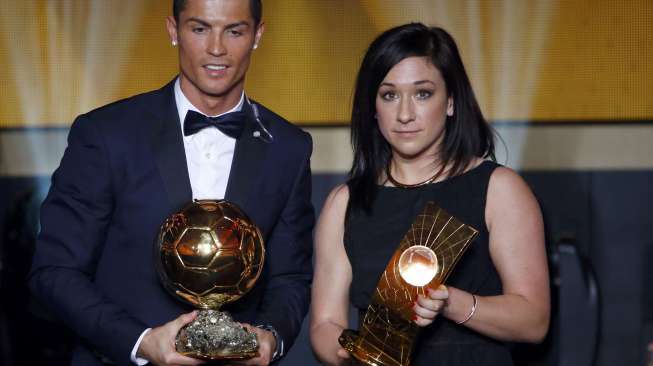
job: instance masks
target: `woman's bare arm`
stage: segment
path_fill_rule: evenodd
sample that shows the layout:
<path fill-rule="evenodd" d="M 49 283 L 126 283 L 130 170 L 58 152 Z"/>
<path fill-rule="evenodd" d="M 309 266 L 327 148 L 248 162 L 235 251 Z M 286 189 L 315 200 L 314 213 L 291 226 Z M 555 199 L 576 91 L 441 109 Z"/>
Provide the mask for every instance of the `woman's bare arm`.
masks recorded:
<path fill-rule="evenodd" d="M 348 357 L 348 353 L 339 346 L 338 337 L 348 324 L 349 295 L 349 288 L 352 277 L 352 270 L 343 243 L 345 213 L 349 196 L 347 186 L 338 186 L 330 194 L 326 200 L 316 226 L 315 237 L 315 267 L 312 294 L 310 326 L 310 333 L 311 343 L 315 354 L 320 362 L 330 365 L 341 365 Z"/>

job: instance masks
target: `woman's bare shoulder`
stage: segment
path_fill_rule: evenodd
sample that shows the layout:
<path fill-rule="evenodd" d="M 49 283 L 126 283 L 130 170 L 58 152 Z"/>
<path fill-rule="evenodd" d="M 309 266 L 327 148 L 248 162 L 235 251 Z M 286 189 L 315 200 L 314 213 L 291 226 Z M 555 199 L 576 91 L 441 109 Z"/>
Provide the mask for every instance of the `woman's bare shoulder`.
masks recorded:
<path fill-rule="evenodd" d="M 489 191 L 493 193 L 506 194 L 514 193 L 518 194 L 531 193 L 530 189 L 524 179 L 519 174 L 509 167 L 502 166 L 498 166 L 492 173 L 489 184 Z"/>
<path fill-rule="evenodd" d="M 335 209 L 339 211 L 346 209 L 347 204 L 349 199 L 349 187 L 345 184 L 339 184 L 331 190 L 324 203 L 323 210 L 330 210 Z"/>
<path fill-rule="evenodd" d="M 516 219 L 524 220 L 530 218 L 539 220 L 541 215 L 539 205 L 532 191 L 524 179 L 516 172 L 509 167 L 500 166 L 493 171 L 490 180 L 487 194 L 486 217 L 488 225 L 491 225 L 494 218 L 502 220 L 513 215 L 517 215 Z"/>

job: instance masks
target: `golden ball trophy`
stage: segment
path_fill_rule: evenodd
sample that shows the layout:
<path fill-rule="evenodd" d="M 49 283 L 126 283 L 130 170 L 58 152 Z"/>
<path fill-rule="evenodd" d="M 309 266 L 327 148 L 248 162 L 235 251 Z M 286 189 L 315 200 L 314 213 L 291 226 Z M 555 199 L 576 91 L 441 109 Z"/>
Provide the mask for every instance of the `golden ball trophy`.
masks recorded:
<path fill-rule="evenodd" d="M 265 251 L 262 237 L 259 230 L 245 214 L 234 204 L 224 200 L 199 200 L 189 204 L 180 211 L 168 217 L 160 229 L 155 246 L 155 265 L 160 279 L 165 288 L 176 297 L 200 309 L 196 319 L 181 329 L 176 338 L 176 349 L 182 355 L 205 360 L 230 360 L 251 358 L 257 355 L 258 343 L 255 335 L 233 320 L 229 314 L 218 310 L 222 305 L 239 299 L 253 287 L 263 268 Z"/>
<path fill-rule="evenodd" d="M 412 322 L 414 314 L 412 307 L 420 294 L 425 295 L 429 288 L 436 289 L 444 282 L 468 246 L 478 233 L 475 229 L 461 222 L 433 203 L 429 201 L 422 213 L 418 215 L 391 258 L 379 281 L 375 292 L 358 331 L 348 329 L 343 331 L 339 339 L 340 344 L 360 363 L 372 366 L 409 366 L 414 341 L 418 334 L 419 327 Z"/>

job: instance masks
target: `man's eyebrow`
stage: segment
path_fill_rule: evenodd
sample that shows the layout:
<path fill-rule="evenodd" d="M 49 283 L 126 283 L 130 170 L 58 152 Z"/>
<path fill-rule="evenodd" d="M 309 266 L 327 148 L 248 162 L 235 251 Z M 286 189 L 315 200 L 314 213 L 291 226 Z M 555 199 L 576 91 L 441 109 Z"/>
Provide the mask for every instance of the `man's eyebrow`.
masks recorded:
<path fill-rule="evenodd" d="M 199 18 L 193 17 L 191 17 L 186 20 L 186 23 L 193 22 L 197 23 L 203 26 L 211 28 L 213 26 L 207 21 Z M 232 29 L 243 26 L 248 27 L 249 27 L 249 23 L 246 21 L 240 21 L 235 23 L 227 24 L 225 27 L 226 30 Z"/>
<path fill-rule="evenodd" d="M 186 23 L 195 22 L 206 27 L 211 27 L 210 23 L 209 23 L 206 21 L 195 17 L 191 17 L 186 20 Z"/>
<path fill-rule="evenodd" d="M 241 22 L 232 23 L 225 26 L 225 29 L 231 29 L 243 26 L 249 27 L 249 23 L 246 21 L 239 21 Z"/>

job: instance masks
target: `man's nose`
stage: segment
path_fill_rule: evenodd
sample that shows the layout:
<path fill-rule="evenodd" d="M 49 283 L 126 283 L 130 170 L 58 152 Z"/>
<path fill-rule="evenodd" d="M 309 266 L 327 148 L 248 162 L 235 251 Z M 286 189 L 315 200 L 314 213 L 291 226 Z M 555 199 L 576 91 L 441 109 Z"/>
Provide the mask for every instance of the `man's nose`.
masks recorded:
<path fill-rule="evenodd" d="M 224 45 L 221 34 L 211 34 L 209 37 L 209 41 L 207 45 L 207 52 L 212 55 L 217 56 L 226 54 L 226 49 Z"/>

